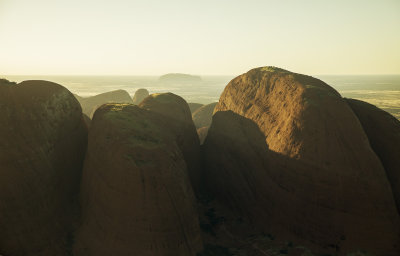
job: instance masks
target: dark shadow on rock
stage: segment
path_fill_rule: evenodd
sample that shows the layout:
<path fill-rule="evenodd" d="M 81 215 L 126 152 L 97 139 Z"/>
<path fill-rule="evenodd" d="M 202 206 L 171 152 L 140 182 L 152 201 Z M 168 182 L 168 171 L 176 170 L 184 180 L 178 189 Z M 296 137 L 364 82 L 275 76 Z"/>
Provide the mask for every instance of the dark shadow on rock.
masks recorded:
<path fill-rule="evenodd" d="M 345 99 L 358 118 L 369 140 L 371 147 L 380 159 L 385 170 L 389 181 L 392 187 L 393 194 L 396 202 L 398 210 L 400 214 L 400 121 L 387 112 L 371 104 L 359 100 L 351 99 Z"/>
<path fill-rule="evenodd" d="M 361 214 L 349 211 L 345 208 L 332 208 L 331 200 L 339 196 L 337 179 L 323 168 L 310 162 L 306 162 L 269 150 L 264 135 L 253 121 L 230 111 L 217 111 L 213 117 L 213 121 L 203 146 L 206 193 L 205 198 L 214 198 L 229 211 L 228 215 L 235 213 L 237 217 L 247 222 L 259 232 L 269 232 L 323 252 L 343 254 L 371 244 L 373 249 L 386 251 L 390 255 L 396 255 L 398 250 L 396 241 L 392 240 L 397 228 L 397 223 L 388 218 L 376 215 L 367 211 Z M 355 179 L 341 180 L 343 187 L 351 187 Z M 346 198 L 341 198 L 343 206 L 355 204 Z M 377 236 L 371 237 L 371 233 L 388 235 L 388 237 Z"/>

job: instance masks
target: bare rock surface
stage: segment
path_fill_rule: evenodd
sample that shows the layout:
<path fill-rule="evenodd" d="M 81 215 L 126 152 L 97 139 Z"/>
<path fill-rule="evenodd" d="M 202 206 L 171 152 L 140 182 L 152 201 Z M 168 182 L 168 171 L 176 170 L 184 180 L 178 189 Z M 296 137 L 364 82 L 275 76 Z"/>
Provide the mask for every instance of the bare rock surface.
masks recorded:
<path fill-rule="evenodd" d="M 202 242 L 195 203 L 195 197 L 189 179 L 185 159 L 176 140 L 176 124 L 174 120 L 159 113 L 128 104 L 107 104 L 99 108 L 94 115 L 89 134 L 88 152 L 85 162 L 82 186 L 82 225 L 77 234 L 74 253 L 78 256 L 103 255 L 194 255 L 202 249 Z"/>
<path fill-rule="evenodd" d="M 8 85 L 0 84 L 0 114 L 1 118 L 0 135 L 0 253 L 9 256 L 30 255 L 67 255 L 71 250 L 74 224 L 78 215 L 78 194 L 82 168 L 87 142 L 87 129 L 83 121 L 81 108 L 78 102 L 70 92 L 60 85 L 45 81 L 25 81 L 18 84 Z"/>
<path fill-rule="evenodd" d="M 141 102 L 140 107 L 147 110 L 158 113 L 172 120 L 170 126 L 173 127 L 176 140 L 183 154 L 188 167 L 189 174 L 194 190 L 198 192 L 202 183 L 201 179 L 200 142 L 194 125 L 189 107 L 186 101 L 181 97 L 172 93 L 162 93 L 158 94 L 152 94 Z"/>
<path fill-rule="evenodd" d="M 391 188 L 384 169 L 379 159 L 370 146 L 367 136 L 357 117 L 339 93 L 325 83 L 312 77 L 294 73 L 274 67 L 265 67 L 252 70 L 232 80 L 224 90 L 216 107 L 214 116 L 221 112 L 229 111 L 250 121 L 256 125 L 262 135 L 252 139 L 246 129 L 234 127 L 250 126 L 247 121 L 242 121 L 236 116 L 218 116 L 222 121 L 218 121 L 210 127 L 205 143 L 207 183 L 216 198 L 249 219 L 255 226 L 309 242 L 322 248 L 334 247 L 340 255 L 361 247 L 378 255 L 399 255 L 399 219 Z M 226 123 L 232 123 L 232 132 Z M 218 151 L 217 147 L 227 147 Z M 248 202 L 256 202 L 253 206 Z"/>
<path fill-rule="evenodd" d="M 198 109 L 203 106 L 205 105 L 198 103 L 188 103 L 190 110 L 192 114 Z"/>
<path fill-rule="evenodd" d="M 386 171 L 387 176 L 392 186 L 392 190 L 396 201 L 397 207 L 400 213 L 400 121 L 386 111 L 380 109 L 373 105 L 359 100 L 351 99 L 346 99 L 346 100 L 360 121 L 368 137 L 372 148 L 380 159 Z"/>
<path fill-rule="evenodd" d="M 208 127 L 211 125 L 212 117 L 214 110 L 214 109 L 217 104 L 218 103 L 212 103 L 203 106 L 198 109 L 192 114 L 192 118 L 194 123 L 197 129 L 198 128 L 204 127 Z"/>
<path fill-rule="evenodd" d="M 198 137 L 199 135 L 200 145 L 202 145 L 203 144 L 207 136 L 209 127 L 200 127 L 202 128 L 198 128 L 197 131 Z"/>
<path fill-rule="evenodd" d="M 148 95 L 149 97 L 149 93 L 147 89 L 141 88 L 142 89 L 138 89 L 135 93 L 133 99 L 133 104 L 138 105 L 142 102 L 142 100 L 146 98 Z"/>
<path fill-rule="evenodd" d="M 94 96 L 88 97 L 81 97 L 77 95 L 75 96 L 81 105 L 82 107 L 82 112 L 88 116 L 88 117 L 92 118 L 93 115 L 96 109 L 102 105 L 108 103 L 133 103 L 133 101 L 131 97 L 127 91 L 123 90 L 114 90 L 116 91 L 112 91 L 99 94 Z"/>

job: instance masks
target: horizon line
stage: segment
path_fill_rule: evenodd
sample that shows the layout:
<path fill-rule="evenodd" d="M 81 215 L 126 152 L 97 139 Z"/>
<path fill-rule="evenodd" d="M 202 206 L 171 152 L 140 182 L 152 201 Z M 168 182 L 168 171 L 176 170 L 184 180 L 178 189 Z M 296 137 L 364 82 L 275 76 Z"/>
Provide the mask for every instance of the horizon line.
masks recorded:
<path fill-rule="evenodd" d="M 188 73 L 172 72 L 170 73 L 166 73 L 155 75 L 157 74 L 150 75 L 146 74 L 142 75 L 138 74 L 2 74 L 1 73 L 0 78 L 3 78 L 7 76 L 73 76 L 77 77 L 82 76 L 87 76 L 108 77 L 132 77 L 136 76 L 147 77 L 158 77 L 162 76 L 166 74 L 185 74 L 199 76 L 219 76 L 234 77 L 239 76 L 245 73 L 237 74 L 198 74 Z M 394 74 L 396 73 L 383 73 L 365 74 L 359 73 L 349 74 L 351 73 L 341 74 L 306 74 L 295 72 L 296 73 L 305 75 L 316 76 L 379 76 L 392 75 L 396 76 L 400 75 L 400 73 Z"/>

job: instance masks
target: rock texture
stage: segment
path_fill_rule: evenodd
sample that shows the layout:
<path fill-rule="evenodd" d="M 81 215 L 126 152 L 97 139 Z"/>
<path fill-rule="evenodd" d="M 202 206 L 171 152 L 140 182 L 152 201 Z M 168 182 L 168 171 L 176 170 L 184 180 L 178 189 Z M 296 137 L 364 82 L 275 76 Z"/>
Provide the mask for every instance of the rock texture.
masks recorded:
<path fill-rule="evenodd" d="M 105 255 L 196 255 L 202 248 L 198 218 L 195 208 L 195 199 L 187 173 L 187 169 L 183 155 L 175 140 L 175 132 L 174 121 L 158 113 L 146 110 L 133 105 L 115 104 L 107 104 L 99 108 L 95 113 L 89 135 L 89 142 L 82 183 L 82 202 L 83 214 L 82 225 L 78 232 L 74 251 L 76 256 Z"/>
<path fill-rule="evenodd" d="M 268 148 L 263 135 L 256 124 L 251 120 L 237 114 L 231 111 L 217 111 L 213 117 L 213 121 L 203 147 L 204 149 L 207 169 L 206 170 L 207 191 L 211 192 L 212 195 L 216 195 L 219 200 L 237 212 L 251 222 L 255 222 L 253 218 L 264 219 L 267 212 L 262 210 L 272 199 L 268 193 L 273 185 L 271 179 L 268 175 Z"/>
<path fill-rule="evenodd" d="M 202 145 L 204 142 L 207 136 L 209 127 L 200 127 L 202 128 L 198 128 L 197 131 L 198 136 L 200 141 L 200 145 Z"/>
<path fill-rule="evenodd" d="M 81 107 L 78 102 L 69 91 L 60 85 L 44 81 L 25 81 L 19 84 L 10 86 L 0 84 L 0 114 L 1 118 L 0 135 L 0 253 L 6 255 L 68 255 L 72 245 L 72 235 L 74 219 L 77 214 L 77 199 L 83 161 L 86 149 L 87 137 L 87 130 L 82 117 Z"/>
<path fill-rule="evenodd" d="M 368 103 L 359 100 L 351 99 L 346 99 L 346 100 L 360 121 L 368 137 L 372 148 L 380 159 L 386 171 L 387 176 L 392 186 L 392 190 L 395 198 L 398 210 L 400 213 L 400 121 L 390 114 Z"/>
<path fill-rule="evenodd" d="M 212 103 L 203 106 L 198 109 L 192 114 L 192 118 L 194 123 L 197 129 L 198 128 L 204 127 L 208 127 L 211 125 L 212 117 L 214 110 L 214 109 L 217 104 L 218 103 Z"/>
<path fill-rule="evenodd" d="M 123 90 L 116 90 L 89 97 L 80 97 L 78 96 L 76 97 L 82 107 L 82 112 L 88 116 L 88 117 L 92 118 L 93 115 L 96 109 L 102 105 L 108 103 L 133 103 L 133 101 L 131 97 L 127 91 Z"/>
<path fill-rule="evenodd" d="M 161 114 L 171 120 L 171 126 L 174 127 L 174 132 L 178 146 L 179 146 L 183 154 L 188 167 L 189 175 L 193 186 L 196 192 L 200 191 L 201 181 L 200 145 L 200 142 L 194 125 L 192 119 L 189 107 L 185 100 L 180 96 L 170 93 L 162 93 L 160 94 L 153 94 L 143 100 L 139 106 L 144 109 Z"/>
<path fill-rule="evenodd" d="M 142 100 L 146 98 L 148 95 L 149 97 L 149 93 L 147 89 L 138 89 L 135 93 L 133 99 L 133 104 L 138 105 L 140 104 Z"/>
<path fill-rule="evenodd" d="M 87 128 L 89 129 L 90 128 L 91 120 L 86 114 L 82 114 L 82 117 L 85 123 Z"/>
<path fill-rule="evenodd" d="M 198 103 L 188 103 L 189 108 L 191 113 L 193 114 L 196 110 L 205 105 Z"/>
<path fill-rule="evenodd" d="M 244 156 L 242 163 L 238 159 L 232 168 L 231 155 L 240 160 L 244 153 L 235 146 L 229 151 L 214 151 L 218 156 L 206 160 L 207 183 L 218 190 L 215 196 L 240 211 L 245 211 L 247 216 L 259 227 L 278 231 L 312 243 L 321 247 L 335 247 L 340 254 L 359 248 L 367 249 L 379 255 L 399 255 L 399 221 L 391 189 L 383 167 L 372 149 L 361 125 L 349 106 L 334 89 L 318 79 L 272 67 L 256 68 L 234 79 L 227 85 L 214 111 L 230 111 L 255 123 L 265 139 L 268 150 L 253 150 L 254 154 Z M 258 199 L 258 210 L 263 212 L 263 220 L 259 220 L 253 210 L 247 211 L 248 203 L 237 199 L 239 192 L 231 188 L 239 188 L 243 194 L 251 194 Z M 211 140 L 215 132 L 223 133 L 222 128 L 217 131 L 211 126 L 204 146 L 208 148 L 222 143 Z M 256 181 L 261 179 L 264 184 L 261 189 Z M 238 174 L 250 176 L 242 179 L 236 177 Z M 269 158 L 265 162 L 265 153 Z"/>

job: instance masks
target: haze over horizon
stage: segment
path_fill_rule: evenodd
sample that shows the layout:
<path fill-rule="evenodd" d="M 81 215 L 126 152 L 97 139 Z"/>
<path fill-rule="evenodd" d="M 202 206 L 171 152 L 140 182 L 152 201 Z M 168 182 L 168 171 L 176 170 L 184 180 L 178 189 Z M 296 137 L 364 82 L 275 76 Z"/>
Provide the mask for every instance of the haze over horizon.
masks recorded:
<path fill-rule="evenodd" d="M 314 75 L 347 74 L 400 74 L 400 1 L 394 0 L 372 1 L 296 1 L 292 0 L 282 1 L 190 1 L 158 1 L 154 0 L 140 1 L 117 0 L 111 1 L 96 1 L 0 0 L 0 75 L 159 75 L 174 72 L 204 75 L 237 75 L 259 66 L 273 65 L 296 72 Z"/>

